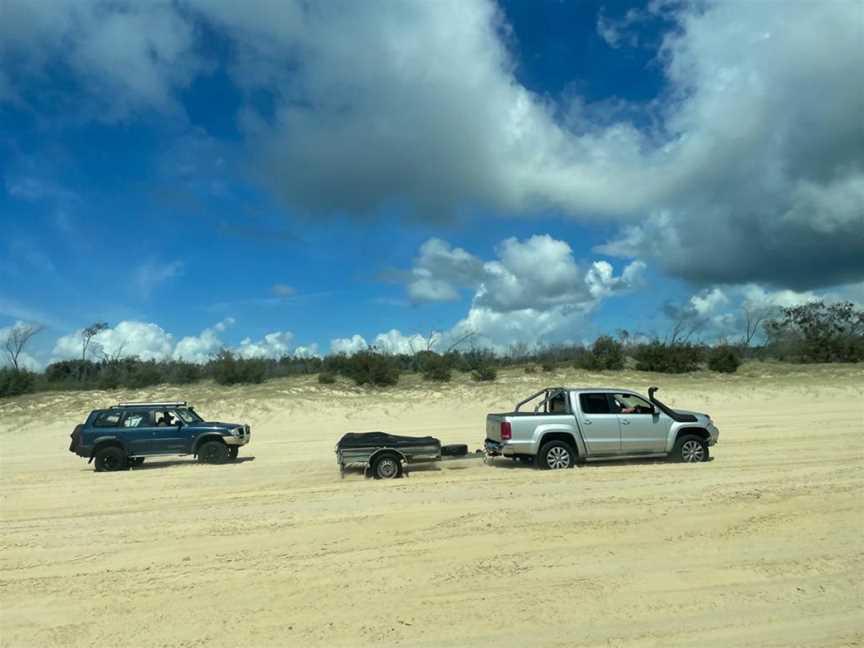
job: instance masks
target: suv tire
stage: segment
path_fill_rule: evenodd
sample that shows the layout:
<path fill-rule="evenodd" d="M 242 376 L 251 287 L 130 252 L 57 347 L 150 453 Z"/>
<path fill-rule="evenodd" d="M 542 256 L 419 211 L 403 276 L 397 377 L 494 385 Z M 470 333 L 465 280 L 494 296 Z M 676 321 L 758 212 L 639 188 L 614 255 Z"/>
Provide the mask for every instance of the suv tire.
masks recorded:
<path fill-rule="evenodd" d="M 96 472 L 107 472 L 124 470 L 128 468 L 127 458 L 125 452 L 120 448 L 116 446 L 108 446 L 97 451 L 94 456 L 94 466 Z"/>
<path fill-rule="evenodd" d="M 205 441 L 198 449 L 197 453 L 199 462 L 209 464 L 222 464 L 229 460 L 229 450 L 225 443 L 220 441 Z"/>
<path fill-rule="evenodd" d="M 710 459 L 709 449 L 706 441 L 695 435 L 684 435 L 677 439 L 672 455 L 674 460 L 679 462 L 690 463 L 704 462 Z"/>
<path fill-rule="evenodd" d="M 372 474 L 375 479 L 392 479 L 401 478 L 403 473 L 400 456 L 390 452 L 380 454 L 371 465 Z"/>
<path fill-rule="evenodd" d="M 544 470 L 564 469 L 571 468 L 575 465 L 576 455 L 573 447 L 569 444 L 563 441 L 553 440 L 542 445 L 535 461 L 537 468 Z"/>
<path fill-rule="evenodd" d="M 135 457 L 129 459 L 129 465 L 132 467 L 137 467 L 142 465 L 145 461 L 145 457 Z"/>
<path fill-rule="evenodd" d="M 228 449 L 229 454 L 229 458 L 232 462 L 233 461 L 237 459 L 239 454 L 239 446 L 230 446 Z"/>

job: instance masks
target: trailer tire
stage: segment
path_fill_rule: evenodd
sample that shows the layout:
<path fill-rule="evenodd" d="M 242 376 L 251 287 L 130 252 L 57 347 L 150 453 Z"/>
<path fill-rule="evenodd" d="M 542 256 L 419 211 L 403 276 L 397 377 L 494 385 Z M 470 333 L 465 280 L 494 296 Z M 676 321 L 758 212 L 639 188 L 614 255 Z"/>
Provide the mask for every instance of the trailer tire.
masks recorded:
<path fill-rule="evenodd" d="M 375 479 L 392 479 L 401 478 L 403 474 L 401 459 L 396 453 L 390 452 L 385 452 L 379 454 L 374 460 L 371 466 L 371 470 L 372 474 Z"/>
<path fill-rule="evenodd" d="M 449 445 L 443 445 L 441 448 L 441 456 L 464 456 L 468 454 L 468 446 L 465 444 L 451 444 Z"/>

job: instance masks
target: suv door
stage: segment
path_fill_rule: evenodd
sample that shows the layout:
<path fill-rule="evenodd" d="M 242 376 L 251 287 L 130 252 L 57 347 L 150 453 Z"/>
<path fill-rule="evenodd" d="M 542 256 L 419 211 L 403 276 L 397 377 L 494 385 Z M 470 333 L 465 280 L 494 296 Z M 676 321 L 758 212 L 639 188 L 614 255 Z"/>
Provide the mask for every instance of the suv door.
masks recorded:
<path fill-rule="evenodd" d="M 582 434 L 591 455 L 612 455 L 621 453 L 621 435 L 618 415 L 613 412 L 611 396 L 603 392 L 587 393 L 579 393 L 579 415 L 578 419 Z"/>
<path fill-rule="evenodd" d="M 613 405 L 613 411 L 617 412 L 621 428 L 621 450 L 623 454 L 657 453 L 665 451 L 667 433 L 669 428 L 668 419 L 646 400 L 634 394 L 623 392 L 611 394 Z"/>
<path fill-rule="evenodd" d="M 153 429 L 151 412 L 147 410 L 127 410 L 124 414 L 121 425 L 122 429 L 122 435 L 130 455 L 136 455 L 149 454 L 152 446 Z"/>
<path fill-rule="evenodd" d="M 188 453 L 189 439 L 183 428 L 182 420 L 174 410 L 156 410 L 151 413 L 155 423 L 152 434 L 154 453 L 175 454 Z M 171 424 L 163 423 L 166 418 L 171 419 Z"/>

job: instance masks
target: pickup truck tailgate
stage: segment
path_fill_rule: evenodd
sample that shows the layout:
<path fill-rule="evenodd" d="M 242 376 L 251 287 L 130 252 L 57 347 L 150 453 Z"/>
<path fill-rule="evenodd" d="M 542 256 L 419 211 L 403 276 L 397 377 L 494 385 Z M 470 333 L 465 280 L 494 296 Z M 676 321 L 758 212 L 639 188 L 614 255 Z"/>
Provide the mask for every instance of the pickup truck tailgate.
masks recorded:
<path fill-rule="evenodd" d="M 488 414 L 486 420 L 486 439 L 501 442 L 500 429 L 500 423 L 506 418 L 506 414 Z"/>

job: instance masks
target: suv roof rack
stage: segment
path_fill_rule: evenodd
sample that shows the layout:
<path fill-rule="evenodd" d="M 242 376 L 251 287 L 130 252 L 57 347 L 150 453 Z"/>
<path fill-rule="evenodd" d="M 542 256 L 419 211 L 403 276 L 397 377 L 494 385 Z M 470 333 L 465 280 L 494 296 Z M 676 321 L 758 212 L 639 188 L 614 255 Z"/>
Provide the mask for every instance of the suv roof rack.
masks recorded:
<path fill-rule="evenodd" d="M 137 407 L 163 406 L 166 407 L 188 407 L 188 401 L 158 402 L 144 402 L 128 401 L 126 402 L 121 402 L 116 405 L 112 406 L 112 408 Z"/>

